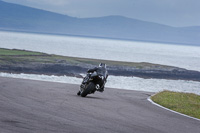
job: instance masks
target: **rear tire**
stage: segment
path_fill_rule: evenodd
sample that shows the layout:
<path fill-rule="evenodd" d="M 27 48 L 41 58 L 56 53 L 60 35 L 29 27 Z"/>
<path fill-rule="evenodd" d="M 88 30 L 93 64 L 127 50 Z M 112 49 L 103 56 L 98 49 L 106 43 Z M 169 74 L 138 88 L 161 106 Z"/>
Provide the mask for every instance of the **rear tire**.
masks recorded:
<path fill-rule="evenodd" d="M 95 84 L 92 82 L 90 82 L 86 88 L 81 94 L 82 97 L 86 97 L 90 92 L 93 92 L 91 91 L 95 88 Z"/>

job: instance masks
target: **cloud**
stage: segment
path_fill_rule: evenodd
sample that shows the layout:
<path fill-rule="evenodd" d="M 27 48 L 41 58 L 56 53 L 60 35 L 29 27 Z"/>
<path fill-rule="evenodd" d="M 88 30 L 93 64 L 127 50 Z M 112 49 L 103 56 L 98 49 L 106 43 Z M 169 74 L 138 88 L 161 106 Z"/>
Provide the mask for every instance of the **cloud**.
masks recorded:
<path fill-rule="evenodd" d="M 36 5 L 41 7 L 42 6 L 52 6 L 56 7 L 57 6 L 61 6 L 69 4 L 70 0 L 4 0 L 2 1 L 13 3 L 25 5 L 29 6 L 33 6 L 34 7 Z"/>
<path fill-rule="evenodd" d="M 35 4 L 33 3 L 38 4 L 54 5 L 56 6 L 61 5 L 65 5 L 70 1 L 68 0 L 3 0 L 3 1 L 16 3 L 25 4 Z"/>

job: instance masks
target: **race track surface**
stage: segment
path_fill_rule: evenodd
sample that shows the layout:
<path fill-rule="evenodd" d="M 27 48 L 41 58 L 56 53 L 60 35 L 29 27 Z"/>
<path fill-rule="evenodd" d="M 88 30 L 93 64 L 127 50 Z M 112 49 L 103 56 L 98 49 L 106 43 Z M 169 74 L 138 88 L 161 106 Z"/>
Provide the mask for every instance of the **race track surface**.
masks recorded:
<path fill-rule="evenodd" d="M 98 92 L 85 98 L 80 97 L 75 94 L 80 86 L 70 84 L 46 82 L 20 79 L 6 78 L 0 77 L 0 133 L 200 133 L 200 121 L 194 120 L 169 111 L 165 110 L 150 103 L 147 99 L 152 93 L 126 90 L 123 90 L 107 88 L 103 94 Z"/>

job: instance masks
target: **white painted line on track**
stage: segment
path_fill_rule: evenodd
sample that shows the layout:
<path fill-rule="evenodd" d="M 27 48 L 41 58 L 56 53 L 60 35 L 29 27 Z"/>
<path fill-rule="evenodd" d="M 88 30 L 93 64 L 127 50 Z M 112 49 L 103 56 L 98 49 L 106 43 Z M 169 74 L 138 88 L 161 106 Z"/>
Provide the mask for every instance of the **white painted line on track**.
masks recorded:
<path fill-rule="evenodd" d="M 152 104 L 164 109 L 177 114 L 190 118 L 195 120 L 200 121 L 200 119 L 186 115 L 175 111 L 167 108 L 156 103 L 151 100 L 151 96 L 147 98 L 148 101 L 152 103 Z"/>

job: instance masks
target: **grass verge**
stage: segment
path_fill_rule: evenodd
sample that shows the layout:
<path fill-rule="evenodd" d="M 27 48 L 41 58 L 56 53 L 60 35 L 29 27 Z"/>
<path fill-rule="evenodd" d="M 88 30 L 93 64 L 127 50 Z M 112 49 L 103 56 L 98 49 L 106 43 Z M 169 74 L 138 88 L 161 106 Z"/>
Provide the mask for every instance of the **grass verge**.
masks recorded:
<path fill-rule="evenodd" d="M 97 65 L 101 62 L 103 62 L 107 64 L 109 66 L 122 66 L 133 67 L 139 69 L 156 69 L 160 68 L 167 69 L 173 68 L 174 67 L 162 65 L 149 63 L 143 62 L 133 63 L 135 62 L 129 62 L 113 61 L 107 60 L 93 59 L 74 57 L 62 56 L 50 54 L 43 53 L 31 51 L 14 49 L 8 49 L 0 48 L 0 65 L 10 65 L 10 64 L 34 62 L 43 63 L 56 63 L 67 62 L 71 64 L 82 64 L 80 63 L 86 64 Z"/>
<path fill-rule="evenodd" d="M 188 115 L 196 118 L 200 119 L 200 96 L 195 94 L 189 93 L 184 93 L 168 91 L 163 91 L 151 97 L 151 98 L 154 102 L 172 110 Z"/>
<path fill-rule="evenodd" d="M 13 50 L 0 48 L 0 56 L 4 55 L 4 56 L 8 55 L 6 56 L 13 55 L 11 56 L 20 55 L 43 55 L 43 53 L 37 52 L 27 51 L 23 50 L 11 49 Z"/>

